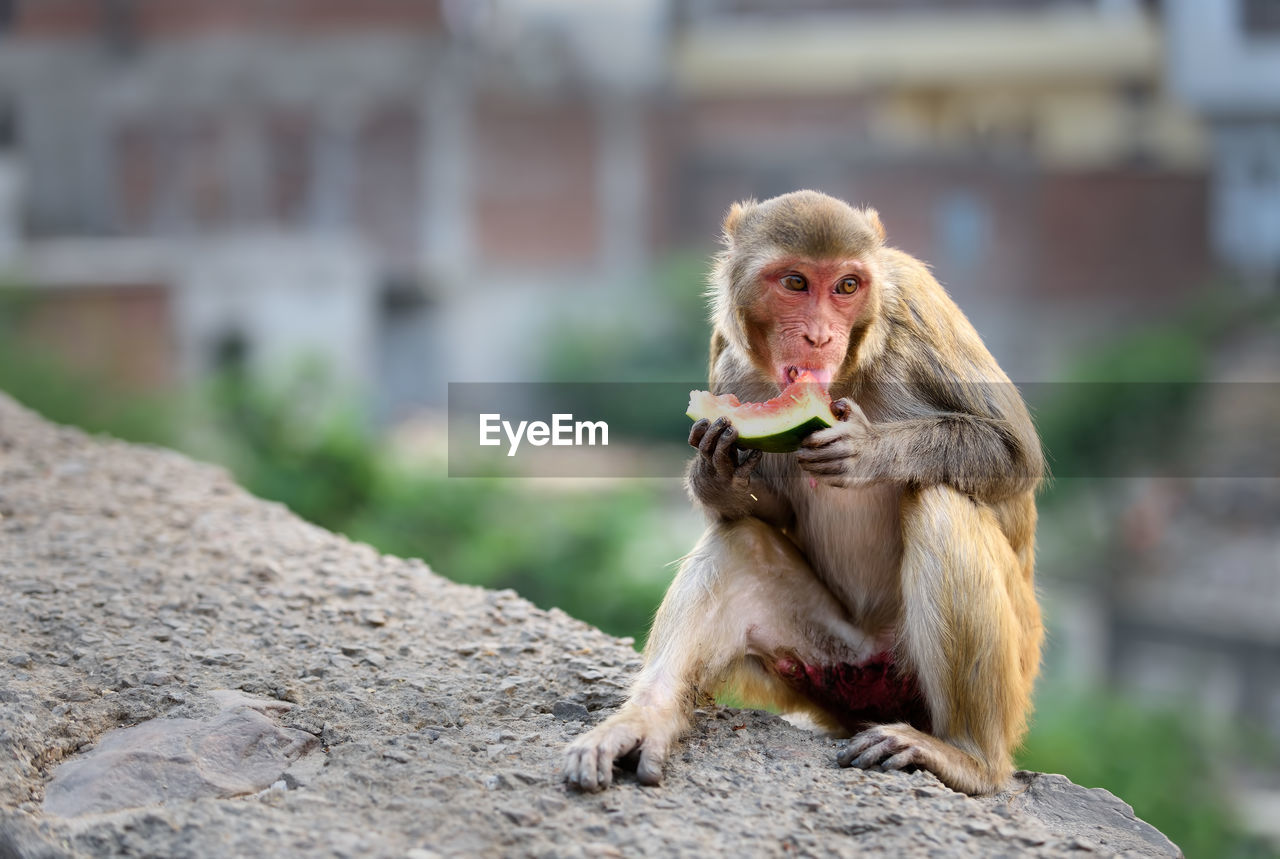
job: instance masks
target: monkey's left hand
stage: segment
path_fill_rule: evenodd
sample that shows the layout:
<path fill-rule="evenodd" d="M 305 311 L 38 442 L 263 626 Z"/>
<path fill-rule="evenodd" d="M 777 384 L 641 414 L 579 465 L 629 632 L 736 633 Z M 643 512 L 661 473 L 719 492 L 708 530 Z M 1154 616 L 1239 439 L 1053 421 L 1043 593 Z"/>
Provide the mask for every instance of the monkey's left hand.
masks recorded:
<path fill-rule="evenodd" d="M 864 461 L 881 434 L 857 405 L 845 397 L 832 403 L 832 411 L 839 421 L 835 426 L 815 432 L 805 439 L 797 453 L 797 459 L 803 470 L 825 484 L 835 486 L 848 486 L 867 476 Z"/>

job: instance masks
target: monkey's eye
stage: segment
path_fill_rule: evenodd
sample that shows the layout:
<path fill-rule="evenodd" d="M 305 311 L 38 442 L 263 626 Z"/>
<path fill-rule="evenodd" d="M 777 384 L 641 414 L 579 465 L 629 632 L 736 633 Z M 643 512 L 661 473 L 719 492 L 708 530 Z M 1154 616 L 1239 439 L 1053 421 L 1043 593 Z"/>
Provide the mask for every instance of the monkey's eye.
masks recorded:
<path fill-rule="evenodd" d="M 860 286 L 860 279 L 856 277 L 846 277 L 837 283 L 835 290 L 836 294 L 850 295 L 856 292 Z"/>
<path fill-rule="evenodd" d="M 796 274 L 789 274 L 781 278 L 781 284 L 787 289 L 793 291 L 804 291 L 807 287 L 807 283 L 804 277 Z"/>

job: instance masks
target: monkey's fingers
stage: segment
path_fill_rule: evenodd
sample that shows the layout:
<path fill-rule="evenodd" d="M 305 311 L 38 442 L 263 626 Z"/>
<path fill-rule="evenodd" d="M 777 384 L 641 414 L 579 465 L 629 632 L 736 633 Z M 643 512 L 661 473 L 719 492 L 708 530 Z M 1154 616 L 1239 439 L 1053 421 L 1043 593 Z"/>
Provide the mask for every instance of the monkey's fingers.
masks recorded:
<path fill-rule="evenodd" d="M 818 448 L 801 448 L 797 453 L 797 460 L 804 467 L 813 464 L 829 462 L 843 462 L 855 455 L 855 450 L 852 444 L 846 443 L 834 443 Z"/>
<path fill-rule="evenodd" d="M 711 424 L 709 420 L 704 418 L 695 422 L 691 428 L 688 440 L 691 446 L 697 448 L 708 430 Z"/>
<path fill-rule="evenodd" d="M 850 766 L 855 758 L 884 739 L 884 734 L 873 727 L 863 731 L 853 737 L 848 744 L 837 756 L 837 761 L 840 766 Z"/>
<path fill-rule="evenodd" d="M 834 446 L 816 451 L 801 451 L 797 458 L 797 462 L 805 473 L 816 476 L 851 476 L 855 454 L 851 447 Z"/>
<path fill-rule="evenodd" d="M 809 465 L 804 468 L 805 473 L 813 477 L 820 478 L 825 482 L 845 476 L 848 470 L 845 464 L 833 461 L 829 462 L 814 463 Z"/>
<path fill-rule="evenodd" d="M 845 421 L 852 417 L 854 406 L 851 400 L 847 398 L 842 398 L 831 403 L 831 410 L 834 416 L 840 421 Z"/>
<path fill-rule="evenodd" d="M 706 459 L 711 460 L 719 442 L 720 437 L 726 429 L 730 427 L 728 420 L 722 417 L 711 424 L 697 445 L 699 454 Z"/>
<path fill-rule="evenodd" d="M 876 725 L 856 735 L 837 756 L 837 763 L 843 767 L 853 766 L 861 769 L 865 769 L 875 765 L 908 748 L 911 744 L 900 728 L 907 727 L 896 725 Z"/>
<path fill-rule="evenodd" d="M 572 786 L 588 793 L 607 788 L 612 784 L 612 769 L 615 760 L 631 751 L 640 743 L 640 739 L 628 724 L 610 724 L 606 722 L 574 741 L 567 751 L 563 779 Z"/>
<path fill-rule="evenodd" d="M 803 472 L 812 480 L 816 479 L 825 485 L 839 487 L 851 485 L 852 469 L 849 460 L 831 460 L 811 463 L 801 463 Z"/>
<path fill-rule="evenodd" d="M 598 749 L 581 749 L 570 762 L 565 781 L 572 787 L 584 792 L 594 792 L 608 788 L 612 780 L 612 761 Z"/>
<path fill-rule="evenodd" d="M 640 757 L 636 772 L 638 780 L 643 784 L 649 786 L 657 786 L 661 783 L 663 767 L 668 751 L 666 744 L 646 740 L 642 745 L 640 751 Z"/>
<path fill-rule="evenodd" d="M 594 791 L 598 789 L 597 765 L 595 758 L 597 750 L 593 747 L 571 746 L 567 752 L 563 775 L 566 783 L 583 791 Z"/>
<path fill-rule="evenodd" d="M 576 757 L 572 757 L 565 779 L 573 786 L 589 793 L 605 789 L 611 785 L 613 759 L 606 748 L 596 745 L 592 745 L 576 750 Z"/>
<path fill-rule="evenodd" d="M 811 473 L 810 479 L 816 481 L 822 485 L 835 488 L 846 488 L 855 484 L 855 482 L 846 471 L 842 468 L 833 467 L 830 471 Z"/>
<path fill-rule="evenodd" d="M 902 770 L 910 766 L 923 766 L 926 762 L 924 751 L 916 745 L 910 745 L 904 750 L 884 760 L 880 768 L 886 771 L 895 770 Z"/>
<path fill-rule="evenodd" d="M 801 450 L 811 450 L 828 446 L 849 438 L 847 428 L 836 426 L 814 432 L 807 436 L 801 443 Z"/>
<path fill-rule="evenodd" d="M 712 461 L 718 476 L 722 479 L 731 479 L 735 474 L 738 467 L 736 441 L 738 437 L 738 430 L 730 424 L 725 427 L 721 432 L 712 457 Z"/>
<path fill-rule="evenodd" d="M 893 755 L 897 750 L 896 741 L 891 737 L 886 737 L 864 751 L 861 755 L 851 760 L 850 766 L 860 769 L 866 769 L 875 766 Z"/>
<path fill-rule="evenodd" d="M 851 766 L 856 755 L 851 746 L 847 746 L 838 752 L 836 759 L 838 765 L 844 769 Z"/>

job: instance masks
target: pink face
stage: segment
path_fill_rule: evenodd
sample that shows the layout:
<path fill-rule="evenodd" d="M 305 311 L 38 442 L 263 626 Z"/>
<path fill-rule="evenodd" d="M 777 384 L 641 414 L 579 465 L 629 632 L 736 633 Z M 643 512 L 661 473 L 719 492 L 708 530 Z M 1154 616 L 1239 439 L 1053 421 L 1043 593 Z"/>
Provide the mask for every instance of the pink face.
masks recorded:
<path fill-rule="evenodd" d="M 748 334 L 754 354 L 768 367 L 780 388 L 785 388 L 800 372 L 809 371 L 827 387 L 845 359 L 851 329 L 864 310 L 871 281 L 871 270 L 857 258 L 841 260 L 782 259 L 768 265 L 761 273 L 759 298 L 750 309 L 747 316 Z"/>

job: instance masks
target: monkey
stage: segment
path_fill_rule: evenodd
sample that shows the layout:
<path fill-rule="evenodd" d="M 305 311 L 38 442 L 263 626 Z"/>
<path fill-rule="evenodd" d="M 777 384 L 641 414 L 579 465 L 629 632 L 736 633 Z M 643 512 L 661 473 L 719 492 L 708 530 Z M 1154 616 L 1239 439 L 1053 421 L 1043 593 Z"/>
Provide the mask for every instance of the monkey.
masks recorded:
<path fill-rule="evenodd" d="M 833 425 L 809 435 L 794 454 L 739 450 L 736 429 L 725 419 L 695 422 L 688 441 L 696 450 L 684 478 L 688 494 L 707 519 L 707 529 L 679 567 L 654 619 L 639 672 L 621 709 L 568 745 L 562 775 L 570 787 L 593 792 L 612 784 L 614 763 L 628 760 L 642 785 L 660 784 L 665 761 L 701 703 L 726 690 L 746 704 L 795 715 L 828 732 L 853 737 L 837 754 L 838 766 L 889 771 L 924 768 L 955 791 L 976 795 L 997 791 L 1012 773 L 1012 754 L 1025 732 L 1044 633 L 1033 580 L 1036 491 L 1045 470 L 1040 443 L 1026 406 L 977 333 L 924 263 L 889 245 L 879 215 L 814 190 L 733 204 L 723 223 L 723 246 L 709 274 L 712 325 L 709 370 L 711 391 L 757 402 L 779 395 L 802 371 L 813 375 L 832 398 Z"/>

